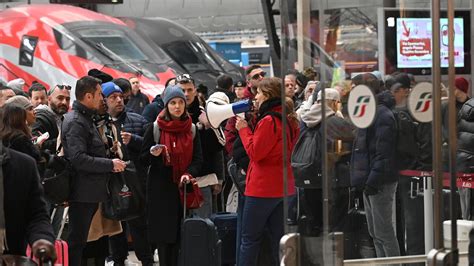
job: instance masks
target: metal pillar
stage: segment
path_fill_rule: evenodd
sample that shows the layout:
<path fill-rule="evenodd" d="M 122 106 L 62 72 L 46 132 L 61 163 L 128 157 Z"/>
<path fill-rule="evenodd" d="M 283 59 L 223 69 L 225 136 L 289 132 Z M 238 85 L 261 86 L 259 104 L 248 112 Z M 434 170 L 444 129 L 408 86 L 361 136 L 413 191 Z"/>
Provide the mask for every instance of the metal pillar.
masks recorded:
<path fill-rule="evenodd" d="M 433 198 L 432 181 L 432 177 L 423 177 L 424 185 L 424 220 L 425 226 L 424 230 L 425 234 L 424 233 L 425 239 L 425 253 L 427 254 L 434 247 L 433 244 Z"/>
<path fill-rule="evenodd" d="M 309 32 L 310 28 L 310 0 L 296 0 L 297 2 L 297 47 L 298 51 L 297 56 L 298 62 L 297 67 L 300 72 L 306 67 L 311 65 L 309 42 L 310 36 Z"/>

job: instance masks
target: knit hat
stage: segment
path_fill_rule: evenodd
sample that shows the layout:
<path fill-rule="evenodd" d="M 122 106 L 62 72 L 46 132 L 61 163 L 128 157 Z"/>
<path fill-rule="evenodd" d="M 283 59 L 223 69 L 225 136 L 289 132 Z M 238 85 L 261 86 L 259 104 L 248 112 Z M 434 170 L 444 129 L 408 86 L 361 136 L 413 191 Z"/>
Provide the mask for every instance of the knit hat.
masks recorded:
<path fill-rule="evenodd" d="M 230 102 L 229 98 L 228 97 L 225 93 L 221 92 L 216 92 L 212 94 L 211 94 L 207 100 L 206 102 L 212 102 L 220 105 L 229 104 Z"/>
<path fill-rule="evenodd" d="M 173 99 L 178 97 L 183 99 L 186 103 L 186 99 L 184 93 L 182 89 L 179 85 L 171 85 L 173 86 L 168 86 L 163 93 L 164 94 L 163 99 L 165 106 L 167 106 L 169 101 Z"/>
<path fill-rule="evenodd" d="M 123 93 L 119 86 L 112 82 L 106 82 L 101 85 L 102 91 L 102 92 L 106 98 L 110 96 L 112 94 L 116 92 Z"/>
<path fill-rule="evenodd" d="M 327 88 L 323 91 L 325 91 L 325 100 L 329 100 L 340 101 L 340 96 L 339 92 L 335 89 L 331 88 Z M 320 101 L 322 98 L 322 91 L 323 90 L 319 91 L 317 97 L 317 101 Z"/>
<path fill-rule="evenodd" d="M 17 79 L 12 80 L 7 83 L 7 86 L 13 89 L 14 90 L 23 90 L 23 86 L 25 85 L 25 81 L 21 78 L 17 78 Z"/>
<path fill-rule="evenodd" d="M 17 95 L 8 99 L 5 103 L 6 104 L 16 104 L 22 107 L 23 109 L 27 110 L 28 108 L 33 107 L 33 106 L 29 100 L 24 96 Z"/>
<path fill-rule="evenodd" d="M 455 87 L 460 90 L 467 94 L 469 89 L 469 83 L 465 78 L 461 77 L 457 77 L 455 80 Z"/>

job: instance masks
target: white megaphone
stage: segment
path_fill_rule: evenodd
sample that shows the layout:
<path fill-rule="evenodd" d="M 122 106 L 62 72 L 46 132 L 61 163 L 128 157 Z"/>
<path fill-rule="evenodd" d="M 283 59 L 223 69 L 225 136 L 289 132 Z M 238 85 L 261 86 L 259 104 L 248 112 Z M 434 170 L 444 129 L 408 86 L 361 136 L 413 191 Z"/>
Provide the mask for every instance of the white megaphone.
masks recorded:
<path fill-rule="evenodd" d="M 221 122 L 229 118 L 237 115 L 242 114 L 251 109 L 252 105 L 252 100 L 244 100 L 230 104 L 225 104 L 223 105 L 217 104 L 211 101 L 206 104 L 206 112 L 208 120 L 210 124 L 213 128 L 217 128 L 220 126 Z"/>

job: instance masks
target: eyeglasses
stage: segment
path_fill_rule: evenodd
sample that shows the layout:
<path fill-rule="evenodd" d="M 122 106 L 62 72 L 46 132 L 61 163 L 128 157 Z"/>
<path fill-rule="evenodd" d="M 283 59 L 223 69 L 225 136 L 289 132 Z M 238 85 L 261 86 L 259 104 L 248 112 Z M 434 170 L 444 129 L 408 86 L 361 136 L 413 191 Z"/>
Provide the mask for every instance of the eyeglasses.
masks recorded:
<path fill-rule="evenodd" d="M 263 71 L 261 72 L 256 74 L 251 77 L 251 79 L 256 80 L 260 78 L 260 77 L 264 78 L 266 74 L 267 73 Z"/>
<path fill-rule="evenodd" d="M 188 74 L 181 74 L 176 77 L 176 82 L 179 83 L 190 83 L 190 82 L 194 84 L 194 79 Z"/>
<path fill-rule="evenodd" d="M 59 90 L 63 90 L 65 89 L 69 91 L 73 88 L 72 87 L 68 85 L 58 85 L 54 86 L 50 91 L 49 89 L 48 95 L 52 95 L 50 94 L 54 93 L 55 89 L 58 88 Z"/>

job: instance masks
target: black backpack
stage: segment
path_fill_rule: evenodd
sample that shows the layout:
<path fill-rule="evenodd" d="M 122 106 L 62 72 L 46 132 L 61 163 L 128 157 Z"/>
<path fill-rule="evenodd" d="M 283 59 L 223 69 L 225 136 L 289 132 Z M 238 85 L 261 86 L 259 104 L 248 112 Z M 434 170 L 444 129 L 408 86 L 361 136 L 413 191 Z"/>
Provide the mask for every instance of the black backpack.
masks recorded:
<path fill-rule="evenodd" d="M 419 153 L 419 146 L 416 137 L 417 128 L 418 124 L 408 112 L 399 110 L 400 111 L 394 111 L 395 121 L 396 119 L 397 137 L 397 145 L 396 143 L 397 150 L 397 154 L 399 158 L 403 158 L 407 157 L 414 158 L 418 157 Z"/>
<path fill-rule="evenodd" d="M 301 188 L 321 188 L 322 184 L 321 141 L 322 137 L 320 128 L 320 124 L 315 127 L 308 128 L 302 132 L 294 148 L 291 158 L 291 165 L 295 179 L 295 186 Z"/>

